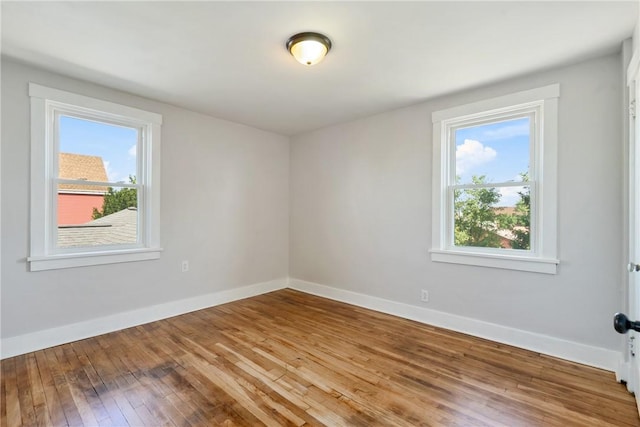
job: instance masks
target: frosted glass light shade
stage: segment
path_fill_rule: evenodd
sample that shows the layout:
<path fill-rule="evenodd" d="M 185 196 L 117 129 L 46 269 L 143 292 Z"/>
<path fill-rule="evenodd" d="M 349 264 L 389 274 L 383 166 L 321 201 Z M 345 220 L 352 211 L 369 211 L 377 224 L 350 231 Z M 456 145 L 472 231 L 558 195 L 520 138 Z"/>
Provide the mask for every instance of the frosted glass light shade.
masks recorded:
<path fill-rule="evenodd" d="M 287 41 L 287 48 L 297 61 L 305 65 L 310 66 L 319 63 L 325 56 L 331 48 L 331 42 L 327 37 L 321 34 L 308 32 L 294 35 Z"/>
<path fill-rule="evenodd" d="M 319 42 L 314 40 L 305 40 L 292 45 L 290 49 L 291 53 L 297 61 L 305 65 L 313 65 L 319 62 L 323 59 L 327 52 L 326 46 Z"/>

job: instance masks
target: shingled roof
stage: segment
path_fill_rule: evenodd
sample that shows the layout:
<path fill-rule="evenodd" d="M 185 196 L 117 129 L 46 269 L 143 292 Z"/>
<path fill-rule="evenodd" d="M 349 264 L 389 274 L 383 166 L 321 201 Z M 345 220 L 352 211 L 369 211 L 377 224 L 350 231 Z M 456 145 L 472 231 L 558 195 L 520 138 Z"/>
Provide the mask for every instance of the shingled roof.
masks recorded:
<path fill-rule="evenodd" d="M 59 178 L 64 179 L 69 179 L 104 182 L 108 181 L 108 179 L 102 158 L 98 156 L 93 156 L 71 153 L 59 153 Z M 73 184 L 60 184 L 59 190 L 65 192 L 94 193 L 105 194 L 108 190 L 108 186 L 100 186 Z"/>
<path fill-rule="evenodd" d="M 130 207 L 84 224 L 71 226 L 60 226 L 58 229 L 58 247 L 80 247 L 106 245 L 129 244 L 135 244 L 137 240 L 137 225 L 138 221 L 137 210 L 135 207 Z"/>

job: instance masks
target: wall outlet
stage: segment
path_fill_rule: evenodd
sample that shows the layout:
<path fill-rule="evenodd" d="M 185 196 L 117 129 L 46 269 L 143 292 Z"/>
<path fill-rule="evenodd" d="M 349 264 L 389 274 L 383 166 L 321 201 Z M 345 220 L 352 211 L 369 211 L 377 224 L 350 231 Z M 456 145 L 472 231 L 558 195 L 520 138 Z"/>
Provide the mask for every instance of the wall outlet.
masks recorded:
<path fill-rule="evenodd" d="M 428 302 L 429 300 L 429 293 L 428 291 L 423 289 L 422 291 L 421 289 L 421 301 L 424 302 Z"/>
<path fill-rule="evenodd" d="M 186 272 L 189 271 L 189 261 L 185 260 L 181 262 L 181 270 L 182 272 Z"/>

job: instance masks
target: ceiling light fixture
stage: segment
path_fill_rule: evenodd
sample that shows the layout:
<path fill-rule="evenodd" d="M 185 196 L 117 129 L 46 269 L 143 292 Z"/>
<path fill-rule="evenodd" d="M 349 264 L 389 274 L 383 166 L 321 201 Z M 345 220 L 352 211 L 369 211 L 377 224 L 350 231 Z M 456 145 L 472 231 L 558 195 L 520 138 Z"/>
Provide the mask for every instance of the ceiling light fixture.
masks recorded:
<path fill-rule="evenodd" d="M 296 60 L 302 64 L 309 66 L 319 63 L 329 51 L 332 45 L 329 38 L 322 34 L 311 32 L 304 32 L 291 36 L 287 41 L 286 46 L 289 51 Z"/>

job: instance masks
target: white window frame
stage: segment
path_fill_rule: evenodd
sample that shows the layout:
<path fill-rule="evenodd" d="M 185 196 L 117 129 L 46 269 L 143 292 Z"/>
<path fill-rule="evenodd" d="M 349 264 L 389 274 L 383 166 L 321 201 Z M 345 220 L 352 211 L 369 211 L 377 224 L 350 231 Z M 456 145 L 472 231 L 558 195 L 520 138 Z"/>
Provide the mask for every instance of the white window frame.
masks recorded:
<path fill-rule="evenodd" d="M 158 259 L 162 250 L 160 246 L 160 156 L 162 115 L 90 97 L 30 83 L 29 90 L 31 105 L 31 184 L 30 207 L 30 255 L 27 259 L 31 271 L 45 270 L 126 262 Z M 59 115 L 69 115 L 73 117 L 135 128 L 139 131 L 137 150 L 138 173 L 134 187 L 138 189 L 138 238 L 136 244 L 124 245 L 103 245 L 91 247 L 57 248 L 57 193 L 58 183 L 57 170 L 58 156 L 57 124 Z M 121 187 L 132 187 L 126 183 Z M 87 182 L 91 184 L 104 184 L 100 183 Z"/>
<path fill-rule="evenodd" d="M 432 194 L 433 212 L 431 261 L 442 262 L 552 274 L 556 274 L 559 261 L 557 257 L 557 152 L 559 83 L 438 111 L 432 113 L 433 131 L 433 190 Z M 530 152 L 529 184 L 531 189 L 531 250 L 517 250 L 493 248 L 459 247 L 454 245 L 453 202 L 453 192 L 451 187 L 455 184 L 455 141 L 451 141 L 451 129 L 464 124 L 473 125 L 493 119 L 503 119 L 511 115 L 531 113 L 535 118 L 533 125 Z M 505 183 L 496 183 L 500 186 Z"/>

